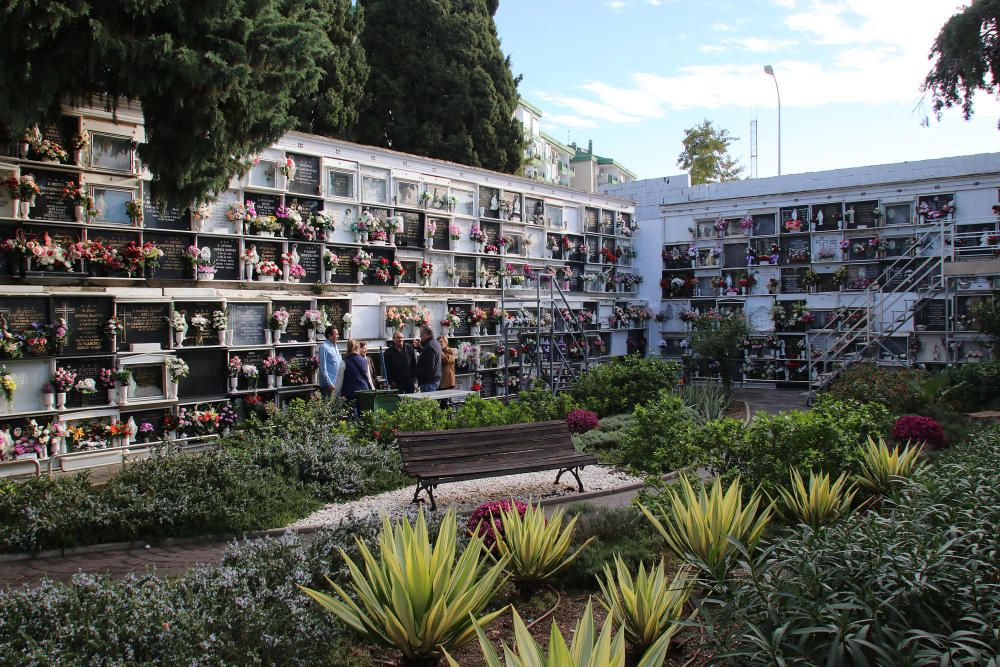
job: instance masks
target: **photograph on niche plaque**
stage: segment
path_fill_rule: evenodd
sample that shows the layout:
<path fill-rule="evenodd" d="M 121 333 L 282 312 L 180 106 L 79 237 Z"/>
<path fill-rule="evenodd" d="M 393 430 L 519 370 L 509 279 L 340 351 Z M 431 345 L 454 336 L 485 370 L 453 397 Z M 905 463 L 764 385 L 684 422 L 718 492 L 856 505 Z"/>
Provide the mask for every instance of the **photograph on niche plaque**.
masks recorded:
<path fill-rule="evenodd" d="M 161 400 L 166 397 L 165 384 L 165 365 L 161 363 L 142 364 L 127 365 L 132 374 L 129 384 L 128 394 L 130 399 L 141 400 Z"/>
<path fill-rule="evenodd" d="M 321 163 L 320 158 L 316 156 L 291 153 L 287 156 L 293 159 L 296 167 L 294 179 L 288 181 L 286 188 L 291 193 L 310 195 L 321 195 Z"/>
<path fill-rule="evenodd" d="M 122 190 L 100 187 L 93 187 L 91 192 L 94 202 L 94 208 L 96 212 L 96 221 L 100 222 L 127 225 L 131 224 L 125 205 L 133 200 L 135 194 L 134 190 Z"/>
<path fill-rule="evenodd" d="M 388 203 L 388 188 L 386 179 L 378 177 L 366 175 L 362 177 L 362 198 L 364 202 L 381 203 L 383 204 Z"/>
<path fill-rule="evenodd" d="M 327 186 L 328 196 L 338 198 L 351 199 L 355 198 L 355 173 L 332 169 L 327 169 Z"/>
<path fill-rule="evenodd" d="M 396 206 L 415 208 L 420 204 L 420 188 L 418 183 L 396 180 Z"/>
<path fill-rule="evenodd" d="M 133 167 L 132 150 L 132 138 L 105 135 L 94 132 L 91 136 L 91 167 L 116 171 L 131 172 Z"/>

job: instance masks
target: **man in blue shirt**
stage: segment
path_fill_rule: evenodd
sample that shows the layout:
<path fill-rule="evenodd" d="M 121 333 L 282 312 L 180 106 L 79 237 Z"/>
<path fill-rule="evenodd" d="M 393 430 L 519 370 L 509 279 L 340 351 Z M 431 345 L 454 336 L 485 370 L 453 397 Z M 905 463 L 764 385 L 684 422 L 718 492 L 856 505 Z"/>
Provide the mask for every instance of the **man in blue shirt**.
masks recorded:
<path fill-rule="evenodd" d="M 339 370 L 342 360 L 341 355 L 336 345 L 339 335 L 337 328 L 331 324 L 325 328 L 325 340 L 320 346 L 318 357 L 319 361 L 319 382 L 321 395 L 328 398 L 334 394 Z"/>

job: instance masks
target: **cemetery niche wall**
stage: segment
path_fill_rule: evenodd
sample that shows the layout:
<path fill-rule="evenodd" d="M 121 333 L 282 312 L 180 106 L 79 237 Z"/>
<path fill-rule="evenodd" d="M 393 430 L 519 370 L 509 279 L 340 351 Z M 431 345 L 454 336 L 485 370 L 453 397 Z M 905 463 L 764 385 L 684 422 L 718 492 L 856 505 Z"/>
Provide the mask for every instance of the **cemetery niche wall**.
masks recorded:
<path fill-rule="evenodd" d="M 326 326 L 332 323 L 342 336 L 367 339 L 374 369 L 394 327 L 412 335 L 423 322 L 451 338 L 451 345 L 464 353 L 458 388 L 498 397 L 516 392 L 537 376 L 538 360 L 565 347 L 564 333 L 555 333 L 542 344 L 525 333 L 530 322 L 551 323 L 561 310 L 547 296 L 557 282 L 574 315 L 593 323 L 588 342 L 591 362 L 610 358 L 610 350 L 644 352 L 644 340 L 612 317 L 617 307 L 641 308 L 631 264 L 635 206 L 624 200 L 578 192 L 512 176 L 295 133 L 283 137 L 213 199 L 170 208 L 151 196 L 150 178 L 135 154 L 144 137 L 140 111 L 125 105 L 115 118 L 100 108 L 66 108 L 59 122 L 24 142 L 12 141 L 0 163 L 0 367 L 15 388 L 0 400 L 0 475 L 113 463 L 169 438 L 191 447 L 202 447 L 261 403 L 281 404 L 316 389 L 316 354 Z M 402 319 L 386 318 L 392 304 L 401 304 Z"/>

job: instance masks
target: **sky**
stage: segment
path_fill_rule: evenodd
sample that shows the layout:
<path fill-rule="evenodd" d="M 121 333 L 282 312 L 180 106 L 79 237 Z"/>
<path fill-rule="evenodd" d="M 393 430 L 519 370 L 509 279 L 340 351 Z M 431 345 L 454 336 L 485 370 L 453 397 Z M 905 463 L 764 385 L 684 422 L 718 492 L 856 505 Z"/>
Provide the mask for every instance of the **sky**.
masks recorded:
<path fill-rule="evenodd" d="M 943 22 L 967 3 L 954 0 L 501 0 L 496 20 L 503 50 L 511 57 L 513 73 L 524 76 L 518 89 L 523 97 L 543 111 L 541 130 L 561 141 L 594 142 L 594 153 L 615 159 L 643 179 L 682 173 L 677 163 L 685 130 L 707 119 L 739 138 L 729 148 L 750 177 L 751 156 L 750 125 L 757 118 L 757 176 L 766 177 L 778 174 L 778 119 L 775 80 L 762 71 L 765 64 L 773 66 L 781 97 L 781 172 L 785 174 L 1000 151 L 1000 102 L 988 95 L 977 95 L 974 119 L 966 122 L 957 110 L 949 110 L 937 121 L 920 86 L 930 67 L 928 52 Z"/>

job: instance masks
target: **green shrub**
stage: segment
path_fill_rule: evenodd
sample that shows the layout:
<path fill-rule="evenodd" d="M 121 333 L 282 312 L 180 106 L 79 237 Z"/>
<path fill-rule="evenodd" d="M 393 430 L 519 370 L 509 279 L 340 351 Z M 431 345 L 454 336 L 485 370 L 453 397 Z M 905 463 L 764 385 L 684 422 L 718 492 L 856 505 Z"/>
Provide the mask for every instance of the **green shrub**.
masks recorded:
<path fill-rule="evenodd" d="M 710 421 L 724 418 L 733 403 L 731 394 L 723 384 L 710 382 L 704 383 L 687 383 L 678 390 L 678 394 L 685 404 L 692 409 L 694 415 L 703 423 Z"/>
<path fill-rule="evenodd" d="M 521 417 L 525 417 L 524 421 L 531 421 L 515 402 L 509 407 L 499 400 L 488 400 L 475 396 L 470 396 L 463 405 L 456 410 L 451 421 L 451 428 L 473 428 L 495 426 L 521 422 Z"/>
<path fill-rule="evenodd" d="M 895 415 L 911 412 L 917 412 L 927 403 L 921 385 L 928 375 L 924 371 L 909 369 L 895 369 L 882 367 L 872 362 L 863 362 L 854 364 L 841 373 L 825 392 L 834 400 L 852 400 L 864 403 L 874 402 L 883 404 Z"/>
<path fill-rule="evenodd" d="M 542 383 L 535 381 L 530 388 L 520 391 L 511 402 L 524 409 L 526 413 L 531 417 L 528 421 L 564 420 L 571 411 L 577 407 L 573 397 L 569 392 L 562 392 L 555 394 Z"/>
<path fill-rule="evenodd" d="M 600 423 L 599 430 L 609 433 L 622 431 L 632 426 L 635 422 L 634 416 L 629 413 L 624 414 L 612 415 L 601 419 Z"/>
<path fill-rule="evenodd" d="M 676 363 L 653 357 L 645 358 L 635 355 L 628 355 L 590 369 L 581 375 L 572 390 L 572 395 L 579 407 L 597 412 L 600 417 L 632 411 L 635 406 L 657 398 L 661 390 L 674 388 L 680 375 L 680 369 Z"/>
<path fill-rule="evenodd" d="M 789 468 L 809 469 L 838 475 L 845 471 L 853 471 L 858 447 L 870 435 L 875 437 L 887 432 L 891 423 L 886 408 L 878 403 L 861 404 L 854 401 L 835 401 L 827 397 L 820 397 L 811 411 L 795 411 L 771 415 L 759 412 L 748 427 L 738 420 L 728 419 L 710 421 L 691 435 L 692 443 L 682 443 L 678 446 L 667 445 L 657 453 L 665 468 L 677 463 L 677 451 L 681 452 L 688 465 L 697 463 L 711 466 L 728 481 L 739 475 L 750 490 L 759 485 L 772 494 L 787 481 Z"/>
<path fill-rule="evenodd" d="M 944 384 L 940 393 L 942 403 L 962 412 L 973 412 L 1000 409 L 1000 361 L 985 361 L 979 363 L 965 364 L 949 369 L 943 373 L 941 377 Z"/>
<path fill-rule="evenodd" d="M 240 532 L 282 526 L 311 512 L 319 505 L 303 488 L 253 464 L 244 456 L 217 450 L 194 455 L 162 455 L 130 464 L 103 486 L 95 487 L 84 476 L 30 480 L 16 484 L 13 492 L 0 494 L 0 551 L 34 551 L 104 542 Z"/>
<path fill-rule="evenodd" d="M 693 412 L 678 396 L 664 389 L 657 399 L 644 405 L 637 406 L 633 414 L 636 422 L 624 432 L 620 448 L 622 460 L 637 470 L 659 472 L 680 469 L 698 461 L 701 450 L 698 444 L 698 428 L 695 422 Z"/>
<path fill-rule="evenodd" d="M 764 554 L 749 565 L 749 575 L 733 577 L 713 587 L 699 606 L 708 639 L 740 664 L 993 665 L 1000 649 L 995 620 L 1000 609 L 1000 487 L 995 482 L 1000 460 L 1000 430 L 993 429 L 940 455 L 936 463 L 911 480 L 903 482 L 899 497 L 885 501 L 879 512 L 860 512 L 819 532 L 805 526 L 787 530 L 764 548 Z"/>

